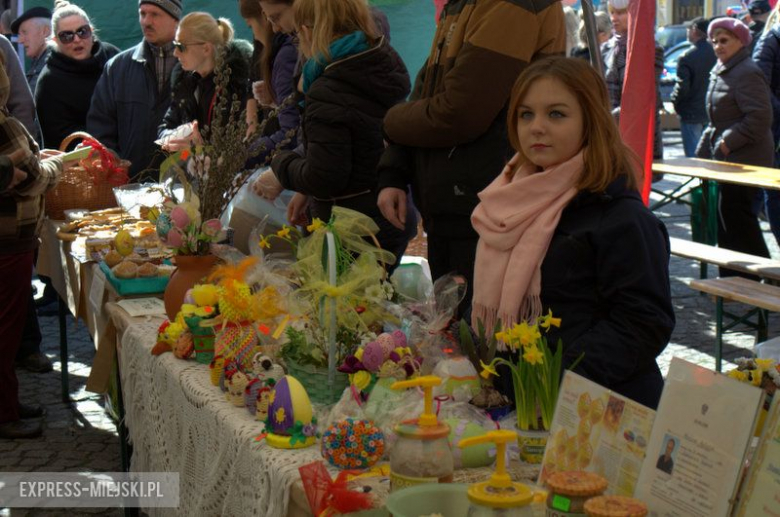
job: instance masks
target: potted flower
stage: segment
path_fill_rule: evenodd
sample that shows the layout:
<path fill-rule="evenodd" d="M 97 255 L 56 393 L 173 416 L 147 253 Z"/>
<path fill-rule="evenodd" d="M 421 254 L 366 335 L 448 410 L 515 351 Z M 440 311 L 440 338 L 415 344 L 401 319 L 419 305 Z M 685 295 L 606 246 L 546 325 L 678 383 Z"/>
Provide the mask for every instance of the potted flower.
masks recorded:
<path fill-rule="evenodd" d="M 559 340 L 554 350 L 548 345 L 546 333 L 552 326 L 560 327 L 562 320 L 553 317 L 551 310 L 547 315 L 541 316 L 532 325 L 524 321 L 495 334 L 498 343 L 497 347 L 511 352 L 509 358 L 496 357 L 487 364 L 482 364 L 482 376 L 499 375 L 495 367 L 502 365 L 508 368 L 512 376 L 517 418 L 518 441 L 520 448 L 521 459 L 529 463 L 541 463 L 557 400 L 562 370 L 562 344 Z M 571 367 L 575 367 L 581 356 Z"/>
<path fill-rule="evenodd" d="M 496 336 L 501 330 L 501 321 L 497 321 L 492 333 L 486 333 L 483 323 L 479 320 L 476 334 L 464 319 L 459 322 L 459 341 L 462 349 L 477 371 L 481 371 L 481 390 L 469 403 L 487 412 L 493 420 L 498 420 L 510 412 L 512 408 L 511 403 L 508 398 L 497 391 L 493 385 L 491 373 L 484 369 L 484 365 L 490 365 L 495 357 L 498 342 Z"/>

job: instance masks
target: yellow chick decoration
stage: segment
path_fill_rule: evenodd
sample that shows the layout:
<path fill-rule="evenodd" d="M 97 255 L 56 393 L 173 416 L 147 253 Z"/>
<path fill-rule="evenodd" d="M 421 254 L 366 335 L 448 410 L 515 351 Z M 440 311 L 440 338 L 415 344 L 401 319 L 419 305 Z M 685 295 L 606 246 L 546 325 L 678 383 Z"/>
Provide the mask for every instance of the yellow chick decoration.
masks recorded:
<path fill-rule="evenodd" d="M 202 284 L 198 285 L 195 285 L 192 290 L 192 297 L 195 303 L 199 307 L 212 306 L 216 306 L 218 302 L 219 294 L 217 286 L 212 284 Z"/>
<path fill-rule="evenodd" d="M 114 245 L 117 252 L 124 257 L 130 255 L 134 250 L 135 242 L 132 236 L 129 231 L 125 230 L 120 230 L 116 235 L 114 241 Z"/>

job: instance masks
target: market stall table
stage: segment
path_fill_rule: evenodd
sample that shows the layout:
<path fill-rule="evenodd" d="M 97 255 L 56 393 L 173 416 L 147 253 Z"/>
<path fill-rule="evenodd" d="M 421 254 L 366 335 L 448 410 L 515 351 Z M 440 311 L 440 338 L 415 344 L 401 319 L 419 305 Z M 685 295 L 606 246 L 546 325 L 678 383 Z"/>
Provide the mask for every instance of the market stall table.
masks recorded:
<path fill-rule="evenodd" d="M 171 352 L 155 357 L 151 353 L 162 318 L 132 318 L 116 304 L 108 304 L 107 308 L 121 337 L 118 348 L 119 370 L 124 401 L 125 419 L 133 449 L 130 470 L 134 472 L 180 472 L 180 506 L 174 513 L 184 515 L 231 515 L 288 516 L 311 515 L 297 469 L 301 466 L 321 459 L 319 446 L 296 450 L 272 449 L 265 441 L 256 439 L 264 427 L 244 409 L 231 405 L 219 389 L 211 384 L 208 367 L 193 360 L 178 360 Z M 487 480 L 492 469 L 456 470 L 455 482 Z M 536 466 L 517 466 L 511 470 L 513 479 L 531 482 L 539 472 Z M 165 509 L 147 509 L 150 515 L 172 513 Z"/>

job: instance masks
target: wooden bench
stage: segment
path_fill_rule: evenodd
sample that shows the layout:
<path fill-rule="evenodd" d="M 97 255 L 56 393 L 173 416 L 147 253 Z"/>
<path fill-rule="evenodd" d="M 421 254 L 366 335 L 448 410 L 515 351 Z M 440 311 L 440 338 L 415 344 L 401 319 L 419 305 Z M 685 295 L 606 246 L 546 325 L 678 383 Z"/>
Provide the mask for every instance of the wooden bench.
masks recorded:
<path fill-rule="evenodd" d="M 780 312 L 780 287 L 759 282 L 741 277 L 727 277 L 721 278 L 692 280 L 689 284 L 691 288 L 714 296 L 716 300 L 716 346 L 715 355 L 717 371 L 721 371 L 722 363 L 722 347 L 723 333 L 741 323 L 745 324 L 758 331 L 758 342 L 766 341 L 767 337 L 767 311 Z M 746 314 L 741 316 L 724 311 L 723 300 L 741 302 L 754 308 Z M 724 327 L 723 320 L 724 315 L 729 317 L 732 321 Z M 757 323 L 750 320 L 753 315 L 757 315 Z"/>
<path fill-rule="evenodd" d="M 702 273 L 701 278 L 706 278 L 706 264 L 711 264 L 740 272 L 751 274 L 761 278 L 780 282 L 780 261 L 773 260 L 768 258 L 760 257 L 679 238 L 670 237 L 671 251 L 673 255 L 698 261 L 702 264 Z"/>

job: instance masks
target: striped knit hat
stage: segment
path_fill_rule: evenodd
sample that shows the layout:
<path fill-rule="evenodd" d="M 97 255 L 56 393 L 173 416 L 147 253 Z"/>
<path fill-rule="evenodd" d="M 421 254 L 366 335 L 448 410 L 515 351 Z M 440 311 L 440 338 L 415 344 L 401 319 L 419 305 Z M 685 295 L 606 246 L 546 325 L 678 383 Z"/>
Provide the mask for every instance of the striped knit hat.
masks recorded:
<path fill-rule="evenodd" d="M 155 5 L 166 12 L 177 20 L 181 20 L 182 10 L 182 6 L 183 0 L 139 0 L 139 6 L 145 4 Z"/>

